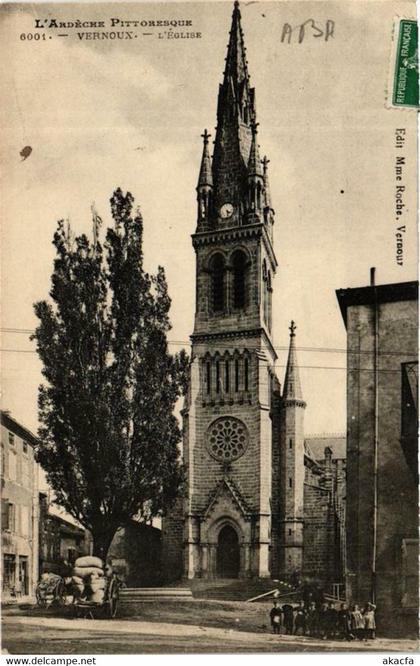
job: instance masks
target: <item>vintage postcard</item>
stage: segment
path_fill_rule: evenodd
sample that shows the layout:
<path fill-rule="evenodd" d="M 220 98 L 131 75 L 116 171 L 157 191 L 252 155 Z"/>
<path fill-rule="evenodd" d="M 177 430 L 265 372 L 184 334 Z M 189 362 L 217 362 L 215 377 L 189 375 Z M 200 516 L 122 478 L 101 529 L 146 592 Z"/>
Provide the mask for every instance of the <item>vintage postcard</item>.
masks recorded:
<path fill-rule="evenodd" d="M 407 653 L 409 664 L 418 648 L 418 381 L 417 112 L 419 104 L 418 33 L 415 2 L 400 0 L 290 0 L 235 2 L 13 2 L 0 5 L 1 57 L 2 467 L 2 649 L 5 654 L 286 653 L 333 651 Z"/>

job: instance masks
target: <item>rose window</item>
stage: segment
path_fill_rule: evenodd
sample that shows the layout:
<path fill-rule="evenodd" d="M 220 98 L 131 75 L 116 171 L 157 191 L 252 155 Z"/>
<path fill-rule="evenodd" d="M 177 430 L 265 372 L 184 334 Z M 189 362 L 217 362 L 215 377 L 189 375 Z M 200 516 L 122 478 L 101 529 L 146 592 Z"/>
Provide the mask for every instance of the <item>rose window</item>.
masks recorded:
<path fill-rule="evenodd" d="M 207 433 L 207 448 L 212 457 L 221 462 L 230 462 L 239 458 L 244 454 L 248 444 L 248 432 L 244 423 L 233 417 L 221 417 L 213 422 L 209 427 Z"/>

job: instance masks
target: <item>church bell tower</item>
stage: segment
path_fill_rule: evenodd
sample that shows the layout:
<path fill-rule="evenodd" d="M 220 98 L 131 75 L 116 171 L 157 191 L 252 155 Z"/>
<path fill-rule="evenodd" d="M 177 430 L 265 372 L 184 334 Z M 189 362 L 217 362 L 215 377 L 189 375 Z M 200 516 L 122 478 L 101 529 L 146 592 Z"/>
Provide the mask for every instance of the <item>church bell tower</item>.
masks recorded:
<path fill-rule="evenodd" d="M 260 157 L 254 87 L 250 85 L 239 3 L 235 1 L 223 81 L 219 87 L 216 130 L 213 155 L 210 149 L 210 136 L 206 129 L 202 134 L 203 149 L 197 187 L 197 224 L 192 240 L 196 256 L 196 304 L 192 348 L 190 388 L 183 413 L 184 425 L 184 458 L 187 476 L 183 512 L 184 576 L 189 577 L 262 577 L 270 575 L 273 421 L 273 397 L 280 391 L 274 371 L 276 356 L 272 341 L 272 292 L 277 263 L 273 248 L 274 211 L 271 204 L 268 180 L 268 160 Z"/>

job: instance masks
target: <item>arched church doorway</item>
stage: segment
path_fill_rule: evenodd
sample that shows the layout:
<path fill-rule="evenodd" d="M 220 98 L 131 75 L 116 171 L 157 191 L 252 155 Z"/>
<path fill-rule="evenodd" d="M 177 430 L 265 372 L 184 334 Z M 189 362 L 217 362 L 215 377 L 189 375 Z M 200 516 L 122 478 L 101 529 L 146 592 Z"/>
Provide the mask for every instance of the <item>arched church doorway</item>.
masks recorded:
<path fill-rule="evenodd" d="M 236 578 L 239 576 L 240 562 L 240 550 L 238 536 L 235 530 L 229 525 L 225 525 L 218 534 L 217 559 L 217 575 L 224 578 Z"/>

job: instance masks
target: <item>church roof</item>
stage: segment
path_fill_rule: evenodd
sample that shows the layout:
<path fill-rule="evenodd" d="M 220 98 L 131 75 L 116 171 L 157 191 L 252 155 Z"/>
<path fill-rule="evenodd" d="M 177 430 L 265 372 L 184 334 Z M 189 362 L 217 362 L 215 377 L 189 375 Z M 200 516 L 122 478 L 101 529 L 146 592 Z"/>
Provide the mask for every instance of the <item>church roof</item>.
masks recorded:
<path fill-rule="evenodd" d="M 303 401 L 297 358 L 295 342 L 295 334 L 296 326 L 292 320 L 290 328 L 290 340 L 289 351 L 286 370 L 283 393 L 283 400 L 290 400 Z"/>
<path fill-rule="evenodd" d="M 373 285 L 363 287 L 342 289 L 335 290 L 344 322 L 347 328 L 347 310 L 349 306 L 364 305 L 371 305 L 375 303 L 387 303 L 414 300 L 418 300 L 418 281 L 412 281 L 408 282 L 402 282 L 389 284 Z"/>
<path fill-rule="evenodd" d="M 335 433 L 330 434 L 326 433 L 324 434 L 314 435 L 310 435 L 306 437 L 304 442 L 306 454 L 315 461 L 323 460 L 325 457 L 325 448 L 330 448 L 332 452 L 332 459 L 346 459 L 346 438 L 345 434 Z"/>

